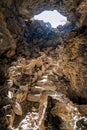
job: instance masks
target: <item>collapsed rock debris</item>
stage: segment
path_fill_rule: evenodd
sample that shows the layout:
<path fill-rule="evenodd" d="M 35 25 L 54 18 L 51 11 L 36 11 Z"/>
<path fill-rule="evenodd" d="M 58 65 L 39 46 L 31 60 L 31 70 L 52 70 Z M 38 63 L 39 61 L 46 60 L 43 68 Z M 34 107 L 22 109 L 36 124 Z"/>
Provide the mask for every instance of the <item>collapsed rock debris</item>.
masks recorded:
<path fill-rule="evenodd" d="M 87 4 L 87 0 L 75 0 L 77 1 L 72 0 L 68 1 L 64 0 L 46 0 L 39 1 L 25 0 L 20 1 L 16 0 L 1 0 L 0 3 L 0 129 L 3 130 L 59 130 L 87 130 L 87 88 L 86 84 L 87 80 L 87 62 L 86 64 L 87 58 Z M 51 10 L 55 9 L 68 18 L 69 23 L 63 26 L 59 26 L 55 29 L 48 28 L 42 21 L 33 21 L 29 20 L 35 15 L 46 9 Z"/>

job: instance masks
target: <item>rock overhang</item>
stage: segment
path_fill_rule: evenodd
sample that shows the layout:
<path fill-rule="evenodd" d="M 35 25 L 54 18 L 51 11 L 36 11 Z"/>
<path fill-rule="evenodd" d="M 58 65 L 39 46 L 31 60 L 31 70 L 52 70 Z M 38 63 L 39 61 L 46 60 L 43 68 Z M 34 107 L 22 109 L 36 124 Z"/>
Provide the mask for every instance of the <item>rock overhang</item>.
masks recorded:
<path fill-rule="evenodd" d="M 19 14 L 26 19 L 27 18 L 31 18 L 35 15 L 37 15 L 46 10 L 50 10 L 51 11 L 56 10 L 66 17 L 68 17 L 66 18 L 70 21 L 74 21 L 75 17 L 74 19 L 74 15 L 72 18 L 73 19 L 71 19 L 69 14 L 66 8 L 62 2 L 61 0 L 57 1 L 59 0 L 52 1 L 54 0 L 46 0 L 48 1 L 43 0 L 38 2 L 37 0 L 35 1 L 31 1 L 25 0 L 27 1 L 23 1 L 18 8 Z"/>
<path fill-rule="evenodd" d="M 56 10 L 62 14 L 62 15 L 66 16 L 68 21 L 75 21 L 77 25 L 81 27 L 81 26 L 85 25 L 83 26 L 87 26 L 87 21 L 86 23 L 87 15 L 87 0 L 75 0 L 77 1 L 72 0 L 68 1 L 69 0 L 40 0 L 42 1 L 34 0 L 35 1 L 29 0 L 14 0 L 8 1 L 10 0 L 3 0 L 5 1 L 0 1 L 1 9 L 3 5 L 4 8 L 3 9 L 7 7 L 8 9 L 12 9 L 13 10 L 17 9 L 17 12 L 18 10 L 20 16 L 25 19 L 27 18 L 29 19 L 33 17 L 33 16 L 38 14 L 45 10 Z M 15 4 L 15 9 L 14 7 Z"/>
<path fill-rule="evenodd" d="M 42 1 L 34 0 L 35 1 L 29 0 L 21 0 L 23 1 L 19 2 L 18 10 L 20 15 L 26 19 L 26 18 L 30 19 L 31 18 L 35 15 L 37 15 L 41 13 L 42 11 L 49 10 L 56 10 L 64 16 L 67 17 L 67 20 L 73 22 L 73 21 L 76 22 L 77 26 L 82 26 L 83 24 L 87 26 L 86 22 L 85 22 L 87 17 L 87 13 L 86 9 L 87 5 L 87 1 L 85 0 L 81 1 L 83 0 L 76 0 L 78 1 L 70 0 L 72 1 L 60 0 L 40 0 Z M 17 3 L 18 5 L 18 2 Z"/>

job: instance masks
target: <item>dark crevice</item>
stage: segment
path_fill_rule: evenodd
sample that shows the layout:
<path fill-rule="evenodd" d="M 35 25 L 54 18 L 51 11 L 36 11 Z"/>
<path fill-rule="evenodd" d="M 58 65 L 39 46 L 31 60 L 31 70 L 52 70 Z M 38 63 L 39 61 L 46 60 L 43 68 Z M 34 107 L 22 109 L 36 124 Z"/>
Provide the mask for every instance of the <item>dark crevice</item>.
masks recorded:
<path fill-rule="evenodd" d="M 68 90 L 68 98 L 75 104 L 79 105 L 83 105 L 87 104 L 87 98 L 85 97 L 84 97 L 77 95 L 77 93 L 76 92 L 72 90 Z"/>

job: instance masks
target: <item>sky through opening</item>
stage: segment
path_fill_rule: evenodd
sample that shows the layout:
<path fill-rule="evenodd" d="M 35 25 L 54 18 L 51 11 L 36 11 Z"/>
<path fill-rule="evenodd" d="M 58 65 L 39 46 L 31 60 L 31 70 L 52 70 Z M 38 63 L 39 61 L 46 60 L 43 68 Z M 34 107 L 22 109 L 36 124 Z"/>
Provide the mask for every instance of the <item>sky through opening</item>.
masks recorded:
<path fill-rule="evenodd" d="M 48 23 L 50 23 L 52 28 L 57 28 L 57 26 L 62 25 L 62 27 L 65 23 L 66 25 L 67 19 L 67 18 L 59 13 L 57 10 L 52 10 L 54 11 L 43 11 L 43 12 L 39 14 L 34 16 L 34 18 L 33 16 L 34 20 L 42 20 L 46 23 L 50 22 Z"/>

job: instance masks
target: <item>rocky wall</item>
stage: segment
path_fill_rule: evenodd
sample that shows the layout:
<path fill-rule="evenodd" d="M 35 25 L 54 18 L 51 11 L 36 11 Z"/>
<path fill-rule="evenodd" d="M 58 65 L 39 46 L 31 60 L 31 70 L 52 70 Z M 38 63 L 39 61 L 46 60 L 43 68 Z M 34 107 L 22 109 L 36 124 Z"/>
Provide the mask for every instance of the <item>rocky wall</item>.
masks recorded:
<path fill-rule="evenodd" d="M 37 129 L 42 130 L 59 130 L 57 129 L 64 130 L 87 130 L 87 88 L 86 84 L 87 80 L 86 66 L 87 56 L 87 13 L 86 9 L 87 5 L 87 1 L 85 0 L 68 1 L 64 0 L 43 0 L 39 1 L 25 0 L 5 0 L 1 0 L 0 3 L 0 130 L 33 130 Z M 33 21 L 29 20 L 35 15 L 46 9 L 51 10 L 56 9 L 68 18 L 71 23 L 64 26 L 59 26 L 56 30 L 46 27 L 42 21 Z"/>

